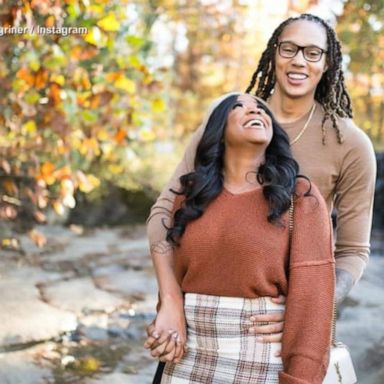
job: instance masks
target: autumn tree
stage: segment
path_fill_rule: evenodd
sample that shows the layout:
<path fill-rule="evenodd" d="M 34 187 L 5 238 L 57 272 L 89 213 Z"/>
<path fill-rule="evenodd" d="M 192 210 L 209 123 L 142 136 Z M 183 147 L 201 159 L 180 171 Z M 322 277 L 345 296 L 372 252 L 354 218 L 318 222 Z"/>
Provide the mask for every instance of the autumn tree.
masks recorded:
<path fill-rule="evenodd" d="M 343 15 L 339 18 L 337 30 L 343 45 L 343 49 L 346 54 L 347 64 L 349 73 L 348 80 L 348 88 L 351 94 L 355 109 L 355 121 L 369 134 L 376 144 L 382 147 L 384 143 L 384 31 L 384 0 L 359 0 L 355 1 L 348 1 L 345 6 Z"/>
<path fill-rule="evenodd" d="M 164 106 L 160 79 L 149 65 L 149 57 L 152 45 L 149 35 L 156 15 L 148 4 L 139 2 L 135 5 L 126 0 L 91 0 L 87 2 L 76 0 L 57 1 L 51 0 L 1 1 L 0 22 L 1 26 L 0 51 L 3 59 L 0 65 L 0 220 L 14 221 L 30 229 L 30 219 L 40 222 L 46 221 L 44 210 L 51 205 L 58 214 L 75 205 L 74 193 L 77 189 L 86 193 L 106 182 L 127 185 L 145 184 L 145 180 L 138 180 L 141 167 L 140 147 L 154 138 L 156 129 L 151 123 L 153 118 L 160 120 Z M 11 245 L 3 232 L 2 246 Z M 32 232 L 39 243 L 41 238 Z"/>

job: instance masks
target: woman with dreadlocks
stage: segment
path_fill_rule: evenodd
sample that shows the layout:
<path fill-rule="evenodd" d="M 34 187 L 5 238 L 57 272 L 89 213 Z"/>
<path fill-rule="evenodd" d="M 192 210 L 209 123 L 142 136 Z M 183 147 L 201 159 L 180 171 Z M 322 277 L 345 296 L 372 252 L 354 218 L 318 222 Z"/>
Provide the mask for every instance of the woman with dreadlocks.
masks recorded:
<path fill-rule="evenodd" d="M 361 276 L 368 260 L 376 164 L 372 145 L 368 138 L 353 122 L 351 102 L 344 83 L 341 48 L 333 29 L 320 18 L 308 13 L 286 20 L 273 32 L 247 90 L 265 100 L 279 123 L 289 136 L 292 153 L 299 164 L 301 173 L 307 175 L 318 187 L 327 204 L 329 215 L 335 208 L 337 221 L 336 230 L 336 240 L 334 253 L 336 265 L 336 302 L 340 303 Z M 171 212 L 175 198 L 171 190 L 180 190 L 179 177 L 193 170 L 196 147 L 204 131 L 204 124 L 193 135 L 182 160 L 168 184 L 152 208 L 148 221 L 148 233 L 152 257 L 171 255 L 174 249 L 166 240 L 166 227 L 170 224 Z M 184 351 L 175 356 L 169 353 L 170 338 L 167 330 L 179 331 L 177 321 L 171 320 L 164 324 L 164 319 L 158 318 L 147 328 L 148 336 L 146 344 L 161 361 L 178 360 Z M 267 343 L 281 342 L 284 325 L 284 312 L 249 317 L 255 324 L 248 329 Z M 284 298 L 278 297 L 272 300 L 278 303 L 284 303 Z M 247 180 L 238 180 L 239 189 Z M 162 375 L 160 363 L 157 375 Z M 262 325 L 258 322 L 268 322 Z"/>

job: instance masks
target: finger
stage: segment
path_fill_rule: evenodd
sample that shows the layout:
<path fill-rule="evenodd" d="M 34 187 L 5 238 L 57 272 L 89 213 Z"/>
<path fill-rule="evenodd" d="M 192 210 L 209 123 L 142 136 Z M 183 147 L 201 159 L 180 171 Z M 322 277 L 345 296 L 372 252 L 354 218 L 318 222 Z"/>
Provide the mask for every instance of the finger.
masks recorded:
<path fill-rule="evenodd" d="M 148 325 L 146 329 L 147 335 L 148 337 L 155 336 L 154 332 L 155 330 L 155 326 L 154 321 Z"/>
<path fill-rule="evenodd" d="M 256 340 L 260 342 L 267 343 L 280 343 L 282 340 L 282 333 L 276 333 L 278 334 L 270 335 L 265 335 L 261 337 L 260 336 L 256 337 Z"/>
<path fill-rule="evenodd" d="M 283 331 L 284 323 L 285 322 L 276 322 L 278 323 L 267 324 L 269 325 L 251 326 L 253 327 L 249 328 L 249 332 L 254 333 L 270 334 L 273 333 L 280 333 Z"/>
<path fill-rule="evenodd" d="M 179 337 L 176 342 L 175 354 L 173 362 L 176 363 L 180 362 L 181 359 L 184 354 L 184 344 Z"/>
<path fill-rule="evenodd" d="M 168 342 L 162 355 L 166 355 L 170 353 L 171 351 L 176 349 L 176 342 L 178 335 L 176 332 L 175 333 L 171 335 L 171 337 Z"/>
<path fill-rule="evenodd" d="M 174 359 L 176 348 L 176 344 L 177 343 L 173 342 L 173 348 L 169 353 L 165 354 L 164 354 L 160 357 L 160 361 L 165 362 L 170 362 Z"/>
<path fill-rule="evenodd" d="M 156 339 L 153 337 L 148 337 L 144 343 L 144 347 L 145 349 L 149 349 L 155 341 Z"/>
<path fill-rule="evenodd" d="M 260 322 L 280 322 L 284 320 L 284 311 L 281 311 L 277 312 L 268 314 L 256 315 L 251 316 L 250 319 L 251 321 Z"/>
<path fill-rule="evenodd" d="M 172 335 L 168 335 L 168 339 L 165 340 L 164 343 L 161 344 L 156 347 L 157 348 L 152 349 L 151 354 L 154 357 L 158 357 L 166 353 L 167 347 L 171 349 L 174 348 L 175 340 L 175 339 Z"/>
<path fill-rule="evenodd" d="M 170 330 L 169 331 L 165 331 L 161 332 L 159 337 L 152 343 L 151 348 L 152 350 L 155 349 L 161 345 L 168 342 L 171 335 L 174 331 Z"/>
<path fill-rule="evenodd" d="M 277 350 L 276 352 L 275 350 L 274 356 L 277 357 L 281 357 L 281 350 Z"/>
<path fill-rule="evenodd" d="M 285 304 L 286 300 L 286 297 L 283 295 L 279 295 L 279 296 L 275 298 L 276 297 L 272 297 L 270 300 L 274 303 L 279 304 Z"/>

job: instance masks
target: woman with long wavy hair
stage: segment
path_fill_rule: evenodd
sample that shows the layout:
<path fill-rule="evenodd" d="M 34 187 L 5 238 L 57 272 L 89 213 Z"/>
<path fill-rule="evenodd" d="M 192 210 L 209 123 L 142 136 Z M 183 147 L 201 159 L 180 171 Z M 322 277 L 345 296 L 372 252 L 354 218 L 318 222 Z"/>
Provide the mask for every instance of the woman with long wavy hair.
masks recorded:
<path fill-rule="evenodd" d="M 270 111 L 262 101 L 248 94 L 229 94 L 218 100 L 208 114 L 203 135 L 197 147 L 193 171 L 179 177 L 181 188 L 177 191 L 172 213 L 172 221 L 167 230 L 167 241 L 174 246 L 172 254 L 157 252 L 153 259 L 159 286 L 159 302 L 155 328 L 161 332 L 171 329 L 169 342 L 165 344 L 158 340 L 158 348 L 152 346 L 151 354 L 166 362 L 160 383 L 284 383 L 303 383 L 320 384 L 325 376 L 329 352 L 334 290 L 334 262 L 332 252 L 331 226 L 326 205 L 317 188 L 306 178 L 298 176 L 298 165 L 292 156 L 287 135 L 274 119 Z M 285 325 L 281 345 L 260 342 L 256 335 L 249 333 L 251 315 L 270 314 L 285 309 Z M 269 300 L 281 294 L 287 297 L 286 304 L 276 304 Z M 281 358 L 275 354 L 280 347 L 282 351 Z"/>

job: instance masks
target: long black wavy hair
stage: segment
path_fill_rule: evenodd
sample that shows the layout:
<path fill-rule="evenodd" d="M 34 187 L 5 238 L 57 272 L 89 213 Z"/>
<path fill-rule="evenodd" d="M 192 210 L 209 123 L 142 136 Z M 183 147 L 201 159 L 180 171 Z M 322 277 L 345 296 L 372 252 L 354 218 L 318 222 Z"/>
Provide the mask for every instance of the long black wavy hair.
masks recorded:
<path fill-rule="evenodd" d="M 311 14 L 302 14 L 296 17 L 292 17 L 287 19 L 276 28 L 269 40 L 266 48 L 262 54 L 257 68 L 253 74 L 251 81 L 245 92 L 250 93 L 256 86 L 255 95 L 266 101 L 271 95 L 276 82 L 275 69 L 275 56 L 279 38 L 285 27 L 297 21 L 304 20 L 318 24 L 324 29 L 327 39 L 327 52 L 326 57 L 328 68 L 322 77 L 315 91 L 315 100 L 321 104 L 325 112 L 321 126 L 322 130 L 322 140 L 325 145 L 325 124 L 326 120 L 330 119 L 333 127 L 336 131 L 339 144 L 343 142 L 343 137 L 337 122 L 337 117 L 347 117 L 352 118 L 352 108 L 351 101 L 344 82 L 344 74 L 342 68 L 342 55 L 341 46 L 336 36 L 334 29 L 327 24 L 323 19 Z"/>
<path fill-rule="evenodd" d="M 167 242 L 176 245 L 183 234 L 188 223 L 200 217 L 208 205 L 212 201 L 219 195 L 223 188 L 223 166 L 225 146 L 224 137 L 228 114 L 233 108 L 237 101 L 238 95 L 231 95 L 221 101 L 211 114 L 206 125 L 205 130 L 197 148 L 194 165 L 194 171 L 180 177 L 181 191 L 171 191 L 179 195 L 186 195 L 181 207 L 174 214 L 173 226 L 167 228 Z M 281 215 L 289 209 L 291 202 L 291 196 L 294 192 L 299 169 L 298 163 L 294 160 L 290 148 L 288 135 L 278 124 L 265 104 L 258 101 L 258 107 L 263 109 L 272 119 L 273 129 L 272 140 L 266 149 L 265 162 L 255 169 L 255 177 L 263 187 L 263 194 L 269 205 L 268 219 L 270 223 L 281 225 Z"/>

